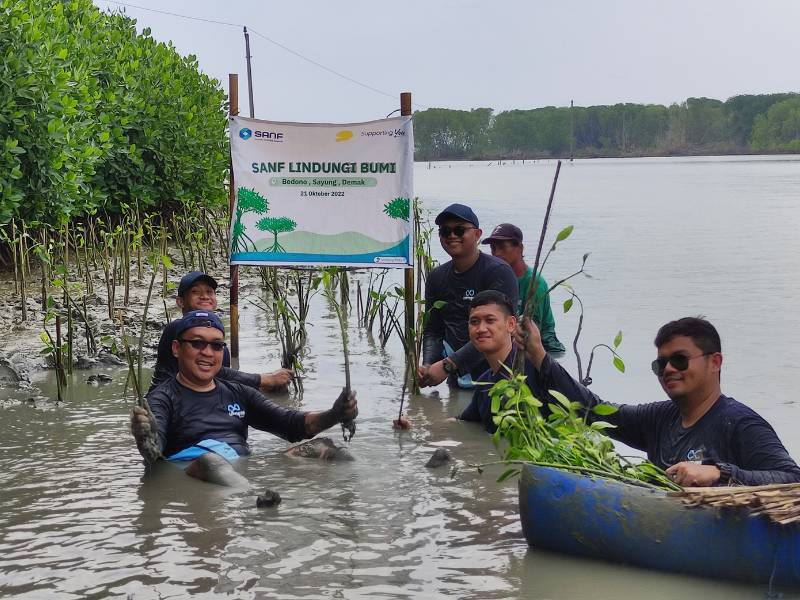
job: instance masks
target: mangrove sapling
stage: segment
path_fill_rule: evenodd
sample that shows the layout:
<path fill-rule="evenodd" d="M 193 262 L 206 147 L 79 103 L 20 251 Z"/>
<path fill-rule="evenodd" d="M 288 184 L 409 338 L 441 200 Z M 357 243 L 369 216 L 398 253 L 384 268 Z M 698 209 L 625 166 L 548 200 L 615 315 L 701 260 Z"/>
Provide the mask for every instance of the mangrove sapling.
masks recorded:
<path fill-rule="evenodd" d="M 334 291 L 335 281 L 337 273 L 341 270 L 334 268 L 324 269 L 322 276 L 323 293 L 329 302 L 335 313 L 339 324 L 343 347 L 343 352 L 345 376 L 345 392 L 348 396 L 351 391 L 350 362 L 349 359 L 349 342 L 345 309 L 343 305 L 338 302 Z M 342 427 L 343 437 L 346 442 L 351 441 L 356 431 L 355 420 L 350 420 L 341 423 Z"/>
<path fill-rule="evenodd" d="M 507 443 L 503 463 L 516 465 L 529 464 L 552 467 L 600 476 L 628 483 L 661 489 L 680 489 L 664 472 L 649 461 L 634 463 L 618 455 L 611 441 L 603 432 L 615 426 L 598 418 L 616 413 L 618 407 L 601 403 L 586 411 L 580 403 L 571 401 L 556 391 L 549 391 L 555 402 L 549 402 L 547 417 L 542 412 L 544 402 L 535 397 L 527 384 L 525 374 L 515 375 L 509 370 L 509 377 L 496 383 L 489 392 L 494 423 L 497 427 L 492 440 L 497 446 L 503 438 Z M 519 474 L 520 469 L 515 466 L 507 470 L 498 478 L 499 482 Z"/>

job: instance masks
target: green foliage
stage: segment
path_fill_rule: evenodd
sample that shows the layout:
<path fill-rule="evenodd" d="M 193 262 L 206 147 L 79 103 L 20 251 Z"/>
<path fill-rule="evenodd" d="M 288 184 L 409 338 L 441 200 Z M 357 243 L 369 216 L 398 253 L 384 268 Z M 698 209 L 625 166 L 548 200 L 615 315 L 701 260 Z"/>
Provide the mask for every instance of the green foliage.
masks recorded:
<path fill-rule="evenodd" d="M 120 212 L 125 204 L 166 211 L 187 203 L 201 202 L 218 207 L 225 204 L 224 178 L 227 168 L 225 97 L 217 82 L 200 73 L 195 57 L 181 57 L 172 46 L 155 41 L 147 30 L 137 35 L 134 21 L 124 15 L 103 13 L 88 0 L 0 0 L 0 123 L 0 225 L 13 218 L 54 223 L 99 211 Z"/>
<path fill-rule="evenodd" d="M 493 116 L 491 108 L 462 111 L 437 108 L 415 112 L 415 159 L 420 160 L 523 158 L 568 156 L 571 146 L 578 157 L 680 154 L 710 152 L 741 152 L 750 150 L 793 151 L 790 128 L 775 127 L 766 138 L 753 138 L 750 149 L 747 144 L 756 133 L 755 124 L 766 117 L 770 107 L 788 100 L 799 98 L 798 94 L 737 95 L 724 102 L 707 98 L 691 98 L 671 106 L 624 103 L 606 106 L 545 107 L 528 110 L 508 110 Z M 789 117 L 775 115 L 774 120 L 791 121 Z"/>
<path fill-rule="evenodd" d="M 766 114 L 756 116 L 754 121 L 751 144 L 755 151 L 777 151 L 800 152 L 800 97 L 795 97 L 777 103 L 771 106 Z"/>
<path fill-rule="evenodd" d="M 666 489 L 676 489 L 676 485 L 668 479 L 663 471 L 648 461 L 634 463 L 616 453 L 612 441 L 603 432 L 616 426 L 596 418 L 617 413 L 617 407 L 606 404 L 597 405 L 587 412 L 581 404 L 572 401 L 556 391 L 550 392 L 557 402 L 548 403 L 549 415 L 545 418 L 542 413 L 544 402 L 534 396 L 527 384 L 525 374 L 502 379 L 493 385 L 489 393 L 494 424 L 498 427 L 492 438 L 496 445 L 504 438 L 507 443 L 504 459 L 509 462 L 527 462 L 601 476 L 630 483 L 649 485 Z M 515 468 L 502 474 L 501 480 L 517 473 Z"/>
<path fill-rule="evenodd" d="M 410 198 L 398 197 L 389 202 L 386 203 L 384 207 L 384 212 L 393 219 L 398 219 L 409 220 L 410 214 Z"/>

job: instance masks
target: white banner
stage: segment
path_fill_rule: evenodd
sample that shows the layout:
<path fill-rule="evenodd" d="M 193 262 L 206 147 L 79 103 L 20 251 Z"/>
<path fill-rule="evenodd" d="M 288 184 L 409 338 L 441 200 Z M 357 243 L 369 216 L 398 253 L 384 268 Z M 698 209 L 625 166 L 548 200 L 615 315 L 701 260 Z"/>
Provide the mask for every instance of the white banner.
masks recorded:
<path fill-rule="evenodd" d="M 230 140 L 236 199 L 232 218 L 230 264 L 273 265 L 327 265 L 389 267 L 402 268 L 413 264 L 413 248 L 411 219 L 413 191 L 413 134 L 410 115 L 396 118 L 353 124 L 310 124 L 273 122 L 237 117 L 230 117 Z"/>

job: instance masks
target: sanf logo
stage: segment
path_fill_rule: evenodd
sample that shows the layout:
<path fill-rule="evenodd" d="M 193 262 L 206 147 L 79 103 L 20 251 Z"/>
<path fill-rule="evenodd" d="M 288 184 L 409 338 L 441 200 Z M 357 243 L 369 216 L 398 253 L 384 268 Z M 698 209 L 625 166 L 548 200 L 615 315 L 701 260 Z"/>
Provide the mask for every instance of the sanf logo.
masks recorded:
<path fill-rule="evenodd" d="M 239 130 L 239 135 L 241 139 L 246 140 L 250 139 L 252 135 L 252 130 L 248 128 L 243 128 Z"/>

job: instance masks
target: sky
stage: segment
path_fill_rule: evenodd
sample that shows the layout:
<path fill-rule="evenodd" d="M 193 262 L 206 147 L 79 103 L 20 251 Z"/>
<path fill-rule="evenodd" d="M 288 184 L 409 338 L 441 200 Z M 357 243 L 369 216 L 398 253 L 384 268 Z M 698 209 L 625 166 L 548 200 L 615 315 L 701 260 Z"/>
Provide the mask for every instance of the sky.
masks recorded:
<path fill-rule="evenodd" d="M 399 107 L 399 92 L 410 91 L 415 110 L 437 107 L 468 110 L 485 106 L 500 111 L 550 106 L 613 104 L 621 102 L 669 104 L 700 96 L 724 100 L 733 95 L 800 91 L 796 65 L 800 50 L 800 2 L 789 0 L 600 0 L 545 1 L 407 0 L 403 4 L 374 0 L 229 0 L 133 0 L 132 4 L 94 0 L 98 8 L 122 10 L 160 41 L 171 41 L 181 54 L 195 54 L 203 71 L 228 87 L 228 73 L 239 73 L 240 114 L 249 115 L 243 24 L 250 30 L 255 117 L 279 121 L 348 123 L 383 118 Z M 159 13 L 155 10 L 232 24 L 226 25 Z"/>

